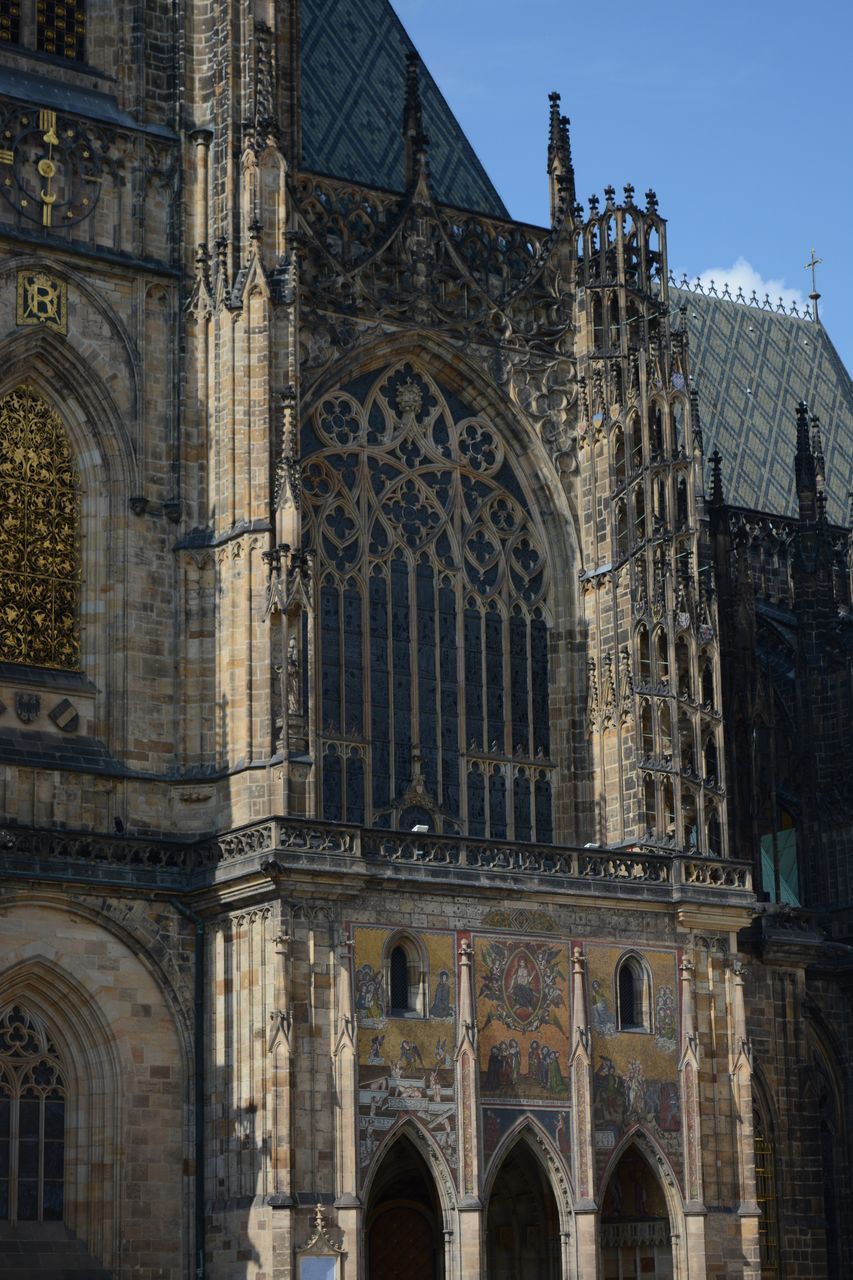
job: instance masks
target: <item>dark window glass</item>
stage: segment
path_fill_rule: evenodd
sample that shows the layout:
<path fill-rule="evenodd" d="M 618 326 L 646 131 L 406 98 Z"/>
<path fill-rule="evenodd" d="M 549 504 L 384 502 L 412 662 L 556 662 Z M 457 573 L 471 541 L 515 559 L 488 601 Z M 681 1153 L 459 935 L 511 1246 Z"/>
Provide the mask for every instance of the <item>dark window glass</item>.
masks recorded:
<path fill-rule="evenodd" d="M 550 755 L 549 690 L 548 644 L 548 632 L 546 624 L 540 619 L 535 619 L 531 625 L 531 656 L 534 754 L 546 757 Z"/>
<path fill-rule="evenodd" d="M 423 774 L 428 792 L 434 796 L 438 796 L 438 727 L 436 653 L 436 618 L 433 571 L 429 563 L 421 560 L 416 569 L 418 686 L 419 709 L 419 727 Z"/>
<path fill-rule="evenodd" d="M 620 1026 L 624 1028 L 633 1028 L 637 1026 L 636 993 L 636 983 L 633 968 L 628 962 L 620 967 L 618 983 L 619 989 L 619 1004 Z"/>
<path fill-rule="evenodd" d="M 348 822 L 360 825 L 364 823 L 364 769 L 363 762 L 359 754 L 353 750 L 347 759 L 346 782 L 346 816 Z"/>
<path fill-rule="evenodd" d="M 337 588 L 327 584 L 321 589 L 321 657 L 322 679 L 322 729 L 327 732 L 339 732 L 341 727 L 340 619 L 340 596 Z"/>
<path fill-rule="evenodd" d="M 503 773 L 499 768 L 495 768 L 490 776 L 489 783 L 489 811 L 490 833 L 494 838 L 505 839 L 507 835 L 506 796 L 506 783 Z"/>
<path fill-rule="evenodd" d="M 439 625 L 440 647 L 441 705 L 442 788 L 443 805 L 447 814 L 458 815 L 460 806 L 459 762 L 459 723 L 455 593 L 450 585 L 443 585 L 439 592 Z"/>
<path fill-rule="evenodd" d="M 362 604 L 360 591 L 353 585 L 349 585 L 344 592 L 343 599 L 344 686 L 345 694 L 345 730 L 347 734 L 361 735 L 363 731 L 363 714 L 364 680 L 362 650 Z"/>
<path fill-rule="evenodd" d="M 468 825 L 470 835 L 477 837 L 485 837 L 485 781 L 480 767 L 474 767 L 468 773 Z"/>
<path fill-rule="evenodd" d="M 402 946 L 397 946 L 392 949 L 390 960 L 390 999 L 392 1011 L 406 1011 L 410 1010 L 409 993 L 408 962 L 405 950 Z"/>
<path fill-rule="evenodd" d="M 400 558 L 394 560 L 391 566 L 392 630 L 394 756 L 394 788 L 398 796 L 404 794 L 411 781 L 412 755 L 411 720 L 411 628 L 409 597 L 409 571 L 405 562 Z"/>
<path fill-rule="evenodd" d="M 488 728 L 488 741 L 490 751 L 505 752 L 503 641 L 504 626 L 502 617 L 495 611 L 490 611 L 485 618 L 486 680 Z"/>
<path fill-rule="evenodd" d="M 336 748 L 330 748 L 324 753 L 323 762 L 323 804 L 324 816 L 331 821 L 341 821 L 343 812 L 342 779 L 341 761 Z"/>
<path fill-rule="evenodd" d="M 528 680 L 527 625 L 523 618 L 517 616 L 510 619 L 510 650 L 512 714 L 512 750 L 526 756 L 529 752 L 530 748 L 528 697 Z"/>
<path fill-rule="evenodd" d="M 515 839 L 521 841 L 528 841 L 532 840 L 531 817 L 531 796 L 529 779 L 523 775 L 518 775 L 514 783 L 514 805 Z"/>
<path fill-rule="evenodd" d="M 466 706 L 466 744 L 469 748 L 484 749 L 482 665 L 482 623 L 479 610 L 470 607 L 465 610 L 465 684 Z"/>
<path fill-rule="evenodd" d="M 535 783 L 535 806 L 536 840 L 541 843 L 553 843 L 553 838 L 552 794 L 550 781 L 545 773 L 541 772 Z"/>
<path fill-rule="evenodd" d="M 389 737 L 390 731 L 388 617 L 387 589 L 384 577 L 375 574 L 370 580 L 370 652 L 371 674 L 371 716 L 373 779 L 373 803 L 376 810 L 387 809 L 390 804 L 390 764 Z"/>

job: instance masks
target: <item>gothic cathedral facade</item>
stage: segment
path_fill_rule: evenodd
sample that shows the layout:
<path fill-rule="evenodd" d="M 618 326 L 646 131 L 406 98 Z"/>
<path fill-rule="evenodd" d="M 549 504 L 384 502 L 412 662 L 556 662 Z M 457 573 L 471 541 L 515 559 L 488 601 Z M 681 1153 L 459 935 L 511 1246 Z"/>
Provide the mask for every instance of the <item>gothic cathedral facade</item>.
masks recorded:
<path fill-rule="evenodd" d="M 853 1266 L 851 1151 L 853 1021 L 853 814 L 850 803 L 853 637 L 845 495 L 853 474 L 853 388 L 815 314 L 792 316 L 675 284 L 655 191 L 577 202 L 568 124 L 553 93 L 547 136 L 548 227 L 514 223 L 386 0 L 0 0 L 0 1268 L 11 1280 L 72 1274 L 107 1280 L 616 1280 L 837 1280 Z M 753 400 L 770 426 L 736 417 L 730 372 L 760 329 Z"/>

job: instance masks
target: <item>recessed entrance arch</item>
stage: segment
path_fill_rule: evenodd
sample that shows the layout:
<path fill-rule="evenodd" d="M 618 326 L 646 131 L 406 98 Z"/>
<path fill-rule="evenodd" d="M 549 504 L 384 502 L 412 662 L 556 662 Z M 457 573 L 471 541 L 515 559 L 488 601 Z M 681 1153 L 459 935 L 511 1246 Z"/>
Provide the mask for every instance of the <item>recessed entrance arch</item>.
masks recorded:
<path fill-rule="evenodd" d="M 427 1164 L 408 1137 L 402 1135 L 388 1150 L 373 1179 L 367 1211 L 367 1280 L 444 1280 L 443 1220 L 438 1194 Z"/>
<path fill-rule="evenodd" d="M 488 1280 L 559 1280 L 561 1275 L 559 1210 L 553 1191 L 541 1163 L 525 1141 L 518 1141 L 505 1156 L 494 1180 L 488 1202 L 486 1246 Z"/>
<path fill-rule="evenodd" d="M 602 1275 L 605 1280 L 672 1280 L 675 1273 L 671 1238 L 672 1228 L 664 1189 L 641 1150 L 635 1145 L 629 1145 L 625 1150 L 610 1174 L 601 1212 L 601 1243 Z"/>

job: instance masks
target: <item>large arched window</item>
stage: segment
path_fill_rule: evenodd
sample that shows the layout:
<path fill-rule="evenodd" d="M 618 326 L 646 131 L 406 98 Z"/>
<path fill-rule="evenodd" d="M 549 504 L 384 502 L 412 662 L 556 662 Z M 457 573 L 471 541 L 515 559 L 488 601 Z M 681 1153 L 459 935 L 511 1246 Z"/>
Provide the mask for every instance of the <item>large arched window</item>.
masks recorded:
<path fill-rule="evenodd" d="M 66 1084 L 59 1055 L 47 1032 L 36 1018 L 18 1005 L 6 1009 L 0 1016 L 0 1222 L 62 1221 L 64 1206 L 65 1112 Z"/>
<path fill-rule="evenodd" d="M 59 415 L 30 387 L 20 386 L 0 400 L 0 593 L 0 661 L 68 670 L 80 668 L 79 600 L 81 578 L 79 544 L 80 491 L 68 438 Z"/>
<path fill-rule="evenodd" d="M 387 827 L 419 828 L 540 841 L 552 840 L 549 704 L 549 572 L 543 542 L 525 487 L 492 423 L 408 363 L 379 374 L 369 374 L 323 397 L 303 429 L 303 480 L 306 547 L 316 554 L 319 614 L 315 682 L 325 816 Z M 356 752 L 359 772 L 355 790 L 341 768 Z"/>

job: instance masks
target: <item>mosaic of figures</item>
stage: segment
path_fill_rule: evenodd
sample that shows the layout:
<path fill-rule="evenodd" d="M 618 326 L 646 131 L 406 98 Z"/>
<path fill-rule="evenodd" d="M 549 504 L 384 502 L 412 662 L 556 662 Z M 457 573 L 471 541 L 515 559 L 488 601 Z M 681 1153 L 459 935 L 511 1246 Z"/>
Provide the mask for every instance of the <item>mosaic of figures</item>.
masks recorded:
<path fill-rule="evenodd" d="M 507 1133 L 524 1119 L 531 1119 L 546 1133 L 555 1147 L 569 1164 L 571 1155 L 571 1121 L 569 1109 L 525 1108 L 499 1106 L 483 1108 L 483 1141 L 485 1160 L 489 1161 Z"/>
<path fill-rule="evenodd" d="M 624 1135 L 639 1125 L 652 1135 L 680 1173 L 682 1165 L 682 1123 L 679 1091 L 677 1041 L 678 1032 L 676 955 L 672 952 L 644 952 L 650 980 L 648 1027 L 619 1031 L 615 979 L 621 952 L 616 948 L 593 945 L 587 947 L 593 1059 L 593 1092 L 596 1160 L 600 1174 Z"/>
<path fill-rule="evenodd" d="M 359 1088 L 359 1153 L 361 1166 L 364 1170 L 390 1130 L 406 1117 L 414 1116 L 438 1143 L 454 1173 L 457 1166 L 456 1109 L 453 1064 L 456 994 L 454 934 L 419 934 L 427 958 L 421 980 L 426 1015 L 394 1016 L 389 1013 L 386 945 L 392 931 L 385 929 L 355 928 L 354 988 L 358 1033 Z"/>
<path fill-rule="evenodd" d="M 552 941 L 523 938 L 479 937 L 475 946 L 475 975 L 477 999 L 477 1018 L 480 1029 L 480 1086 L 482 1098 L 512 1101 L 556 1101 L 568 1098 L 568 949 Z"/>

